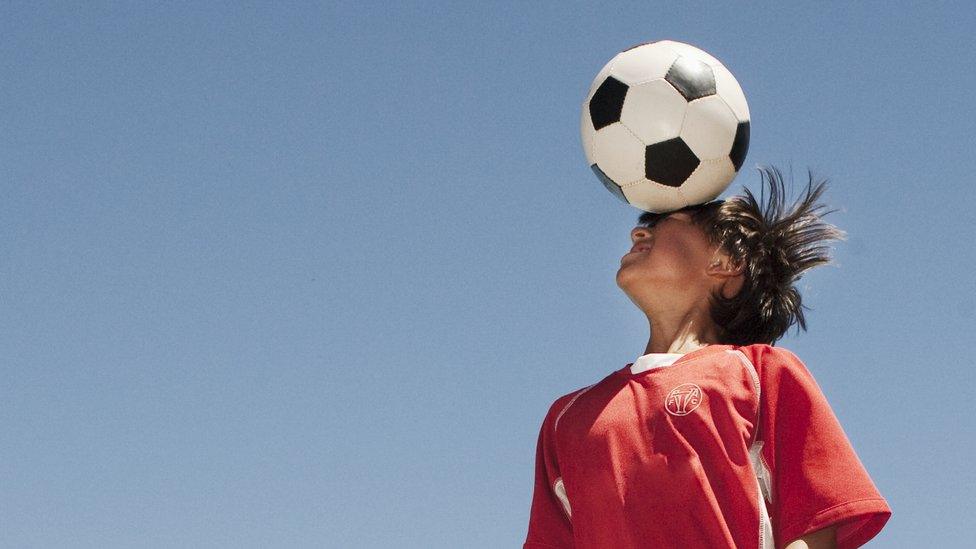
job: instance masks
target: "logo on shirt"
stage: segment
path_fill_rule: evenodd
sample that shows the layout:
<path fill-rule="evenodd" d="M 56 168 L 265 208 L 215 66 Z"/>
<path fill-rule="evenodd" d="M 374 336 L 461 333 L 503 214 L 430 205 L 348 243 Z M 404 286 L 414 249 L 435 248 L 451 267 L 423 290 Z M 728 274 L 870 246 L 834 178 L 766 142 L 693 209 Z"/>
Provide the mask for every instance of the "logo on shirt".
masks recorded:
<path fill-rule="evenodd" d="M 702 400 L 702 390 L 696 384 L 690 383 L 686 383 L 678 386 L 671 390 L 667 396 L 665 401 L 667 413 L 677 416 L 684 416 L 689 414 L 699 406 Z"/>

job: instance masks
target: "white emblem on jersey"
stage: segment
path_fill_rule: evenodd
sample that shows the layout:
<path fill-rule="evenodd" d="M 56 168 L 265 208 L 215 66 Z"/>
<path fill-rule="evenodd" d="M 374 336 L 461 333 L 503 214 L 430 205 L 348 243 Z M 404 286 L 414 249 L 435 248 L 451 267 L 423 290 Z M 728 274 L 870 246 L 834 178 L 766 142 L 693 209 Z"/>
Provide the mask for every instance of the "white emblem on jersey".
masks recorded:
<path fill-rule="evenodd" d="M 567 515 L 571 518 L 571 510 L 566 490 L 562 478 L 560 477 L 556 479 L 553 487 L 553 491 L 561 503 Z"/>
<path fill-rule="evenodd" d="M 681 416 L 688 415 L 698 407 L 703 399 L 702 390 L 696 384 L 690 383 L 686 383 L 678 386 L 670 391 L 665 400 L 665 406 L 668 413 L 677 416 Z"/>

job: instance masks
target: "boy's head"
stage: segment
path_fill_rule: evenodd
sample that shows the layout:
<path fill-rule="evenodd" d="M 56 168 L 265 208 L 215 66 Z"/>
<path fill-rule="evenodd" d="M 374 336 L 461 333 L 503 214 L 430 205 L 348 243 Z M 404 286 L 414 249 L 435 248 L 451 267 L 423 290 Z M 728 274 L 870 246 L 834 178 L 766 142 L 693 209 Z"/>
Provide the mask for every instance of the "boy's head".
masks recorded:
<path fill-rule="evenodd" d="M 760 169 L 764 189 L 759 200 L 746 188 L 745 194 L 663 214 L 643 213 L 631 233 L 632 251 L 623 257 L 617 275 L 617 284 L 652 320 L 655 315 L 684 315 L 694 320 L 696 310 L 712 324 L 721 344 L 775 343 L 794 323 L 806 330 L 800 293 L 795 286 L 804 271 L 830 262 L 828 241 L 844 239 L 844 232 L 821 220 L 828 213 L 818 201 L 826 186 L 826 181 L 814 182 L 811 174 L 804 195 L 787 208 L 783 175 L 775 167 L 765 167 Z"/>

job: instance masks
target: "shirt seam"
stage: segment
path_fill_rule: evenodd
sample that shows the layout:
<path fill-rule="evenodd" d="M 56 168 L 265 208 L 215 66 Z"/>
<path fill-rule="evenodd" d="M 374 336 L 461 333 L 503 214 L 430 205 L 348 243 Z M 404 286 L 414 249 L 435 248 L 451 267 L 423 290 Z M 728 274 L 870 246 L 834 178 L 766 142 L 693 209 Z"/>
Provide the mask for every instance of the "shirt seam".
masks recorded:
<path fill-rule="evenodd" d="M 863 502 L 885 502 L 884 498 L 871 497 L 869 498 L 864 498 L 842 502 L 821 510 L 815 513 L 810 517 L 806 519 L 792 523 L 789 526 L 782 528 L 782 531 L 787 532 L 805 525 L 808 526 L 814 523 L 820 517 L 837 508 Z"/>
<path fill-rule="evenodd" d="M 586 392 L 591 389 L 597 385 L 597 383 L 595 383 L 578 391 L 572 398 L 563 408 L 560 412 L 556 417 L 553 426 L 553 432 L 555 433 L 557 430 L 559 421 L 562 417 L 575 402 L 581 396 Z"/>
<path fill-rule="evenodd" d="M 758 370 L 753 362 L 744 352 L 737 348 L 727 350 L 726 352 L 737 357 L 740 366 L 745 369 L 750 380 L 753 384 L 756 396 L 755 417 L 754 429 L 751 437 L 750 446 L 763 439 L 760 434 L 762 407 L 762 396 L 763 398 L 762 386 Z M 759 458 L 762 459 L 761 453 Z"/>

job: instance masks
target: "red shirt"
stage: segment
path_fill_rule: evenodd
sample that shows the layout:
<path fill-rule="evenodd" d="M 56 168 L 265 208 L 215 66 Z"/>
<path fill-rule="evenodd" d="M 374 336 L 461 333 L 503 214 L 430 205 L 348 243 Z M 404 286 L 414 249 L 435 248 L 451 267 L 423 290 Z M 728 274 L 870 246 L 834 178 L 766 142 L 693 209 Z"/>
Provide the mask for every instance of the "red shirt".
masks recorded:
<path fill-rule="evenodd" d="M 560 548 L 780 548 L 804 535 L 836 524 L 839 549 L 858 547 L 877 535 L 892 513 L 860 461 L 815 379 L 796 355 L 782 348 L 758 344 L 745 346 L 710 345 L 682 356 L 671 365 L 633 374 L 630 363 L 591 386 L 560 397 L 550 406 L 538 438 L 534 492 L 525 549 Z"/>

